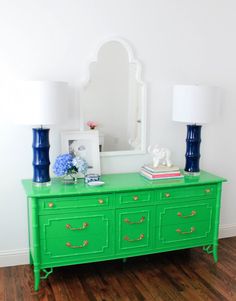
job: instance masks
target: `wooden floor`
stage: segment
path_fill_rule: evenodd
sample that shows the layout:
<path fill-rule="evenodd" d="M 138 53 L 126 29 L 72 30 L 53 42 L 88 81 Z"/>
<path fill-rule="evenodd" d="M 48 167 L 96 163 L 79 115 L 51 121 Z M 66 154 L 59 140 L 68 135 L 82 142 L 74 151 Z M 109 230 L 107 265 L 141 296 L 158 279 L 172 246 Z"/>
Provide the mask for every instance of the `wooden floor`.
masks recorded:
<path fill-rule="evenodd" d="M 119 260 L 66 267 L 56 268 L 48 280 L 42 280 L 39 292 L 35 293 L 33 290 L 33 276 L 32 269 L 29 265 L 3 268 L 0 269 L 0 301 L 25 301 L 32 300 L 71 301 L 122 300 L 175 301 L 196 301 L 205 300 L 221 301 L 228 300 L 232 301 L 236 300 L 236 237 L 220 240 L 219 251 L 219 262 L 214 265 L 212 256 L 206 254 L 199 248 L 188 250 L 165 253 L 128 259 L 126 264 Z"/>

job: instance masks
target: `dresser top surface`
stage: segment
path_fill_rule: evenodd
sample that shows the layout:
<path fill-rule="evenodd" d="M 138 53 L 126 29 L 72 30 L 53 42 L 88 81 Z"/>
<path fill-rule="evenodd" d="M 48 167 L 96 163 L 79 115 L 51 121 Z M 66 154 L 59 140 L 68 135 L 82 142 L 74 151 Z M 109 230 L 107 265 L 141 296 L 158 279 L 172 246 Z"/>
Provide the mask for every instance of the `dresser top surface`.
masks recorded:
<path fill-rule="evenodd" d="M 224 182 L 225 179 L 214 175 L 202 170 L 200 176 L 194 177 L 188 176 L 178 179 L 173 179 L 149 180 L 145 178 L 138 173 L 128 173 L 112 174 L 102 175 L 101 179 L 106 183 L 102 186 L 91 187 L 85 184 L 83 179 L 79 179 L 79 183 L 75 184 L 63 184 L 59 178 L 53 178 L 50 186 L 44 187 L 38 187 L 34 186 L 31 179 L 22 180 L 23 185 L 26 193 L 28 197 L 41 197 L 58 196 L 69 195 L 92 194 L 97 194 L 113 192 L 127 191 L 165 188 L 208 184 Z"/>

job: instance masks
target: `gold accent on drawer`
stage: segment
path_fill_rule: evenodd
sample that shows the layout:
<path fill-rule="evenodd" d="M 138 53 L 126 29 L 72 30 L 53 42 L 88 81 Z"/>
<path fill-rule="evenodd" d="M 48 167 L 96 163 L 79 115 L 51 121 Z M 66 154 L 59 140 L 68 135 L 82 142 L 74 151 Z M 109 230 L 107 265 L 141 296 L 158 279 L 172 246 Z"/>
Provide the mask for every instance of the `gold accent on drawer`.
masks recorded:
<path fill-rule="evenodd" d="M 82 227 L 77 228 L 73 228 L 70 224 L 66 224 L 66 228 L 73 231 L 78 230 L 83 230 L 89 226 L 90 225 L 86 222 L 84 222 L 82 226 Z"/>
<path fill-rule="evenodd" d="M 144 234 L 140 234 L 140 236 L 139 237 L 135 239 L 131 239 L 127 236 L 124 237 L 124 241 L 125 240 L 129 242 L 133 242 L 142 240 L 144 238 Z"/>
<path fill-rule="evenodd" d="M 181 213 L 183 212 L 178 212 L 177 215 L 182 218 L 187 218 L 195 216 L 197 213 L 195 210 L 192 210 L 191 214 L 185 216 Z"/>
<path fill-rule="evenodd" d="M 54 203 L 53 202 L 49 202 L 51 203 L 48 203 L 48 207 L 50 208 L 54 207 Z"/>
<path fill-rule="evenodd" d="M 88 245 L 88 240 L 85 240 L 82 245 L 78 246 L 74 246 L 69 242 L 66 243 L 66 246 L 70 248 L 75 248 L 73 249 L 78 248 L 82 248 Z"/>
<path fill-rule="evenodd" d="M 103 199 L 99 199 L 98 202 L 100 204 L 104 204 L 104 200 Z"/>
<path fill-rule="evenodd" d="M 165 197 L 168 198 L 172 195 L 169 193 L 165 193 Z"/>
<path fill-rule="evenodd" d="M 140 224 L 144 222 L 145 221 L 145 217 L 142 216 L 139 221 L 135 222 L 130 221 L 128 218 L 125 218 L 124 221 L 125 223 L 130 224 Z"/>
<path fill-rule="evenodd" d="M 211 189 L 207 188 L 206 190 L 205 188 L 205 193 L 210 193 L 211 191 Z"/>
<path fill-rule="evenodd" d="M 190 231 L 185 232 L 187 231 L 182 231 L 180 228 L 176 229 L 176 233 L 177 231 L 179 234 L 183 234 L 183 235 L 187 234 L 191 234 L 192 233 L 196 230 L 195 227 L 191 227 L 190 230 Z"/>
<path fill-rule="evenodd" d="M 140 198 L 137 196 L 133 196 L 133 200 L 136 201 Z"/>

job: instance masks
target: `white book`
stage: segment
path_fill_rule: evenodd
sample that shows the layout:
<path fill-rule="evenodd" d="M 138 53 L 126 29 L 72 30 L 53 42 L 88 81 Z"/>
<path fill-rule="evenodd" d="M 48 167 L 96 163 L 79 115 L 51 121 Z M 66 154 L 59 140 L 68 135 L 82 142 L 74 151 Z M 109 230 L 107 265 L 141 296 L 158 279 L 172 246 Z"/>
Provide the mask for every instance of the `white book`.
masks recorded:
<path fill-rule="evenodd" d="M 157 167 L 155 167 L 151 164 L 146 164 L 142 167 L 145 169 L 150 172 L 155 173 L 176 172 L 180 170 L 179 167 L 175 166 L 168 167 L 163 165 L 161 165 Z"/>

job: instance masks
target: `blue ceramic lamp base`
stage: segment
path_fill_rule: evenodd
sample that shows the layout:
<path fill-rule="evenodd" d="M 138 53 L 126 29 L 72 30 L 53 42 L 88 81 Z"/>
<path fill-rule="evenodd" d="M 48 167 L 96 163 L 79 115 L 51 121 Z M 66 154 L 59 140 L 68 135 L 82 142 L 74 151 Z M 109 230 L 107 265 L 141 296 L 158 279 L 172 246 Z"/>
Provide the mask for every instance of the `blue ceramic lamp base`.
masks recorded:
<path fill-rule="evenodd" d="M 50 146 L 49 141 L 49 129 L 47 129 L 40 127 L 42 128 L 34 128 L 33 131 L 33 142 L 32 146 L 33 150 L 33 184 L 36 186 L 49 186 L 51 182 L 50 181 L 49 168 L 50 164 L 49 155 L 49 150 Z"/>
<path fill-rule="evenodd" d="M 199 163 L 200 159 L 200 153 L 201 133 L 201 126 L 199 125 L 187 125 L 186 149 L 186 151 L 185 158 L 186 156 L 186 162 L 184 172 L 187 175 L 194 176 L 198 176 L 200 173 Z"/>

